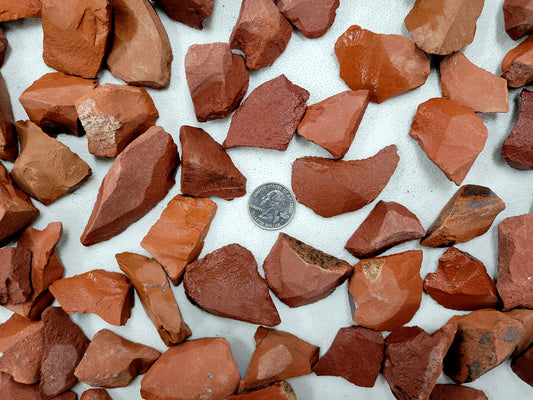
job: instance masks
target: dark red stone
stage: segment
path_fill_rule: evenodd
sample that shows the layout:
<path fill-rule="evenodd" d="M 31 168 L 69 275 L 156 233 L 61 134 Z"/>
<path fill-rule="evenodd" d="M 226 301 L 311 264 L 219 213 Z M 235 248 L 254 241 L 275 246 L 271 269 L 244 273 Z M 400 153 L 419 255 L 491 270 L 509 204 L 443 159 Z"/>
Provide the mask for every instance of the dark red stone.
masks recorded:
<path fill-rule="evenodd" d="M 13 304 L 19 304 L 27 301 L 32 292 L 30 276 L 31 258 L 31 251 L 21 248 L 4 248 L 0 249 L 0 305 Z"/>
<path fill-rule="evenodd" d="M 465 386 L 449 384 L 436 384 L 432 392 L 429 399 L 432 400 L 488 400 L 488 398 L 483 391 Z"/>
<path fill-rule="evenodd" d="M 533 81 L 533 63 L 532 59 L 533 55 L 533 36 L 530 36 L 516 47 L 510 50 L 503 59 L 501 68 L 502 72 L 502 77 L 506 79 L 510 87 L 515 88 L 527 85 Z"/>
<path fill-rule="evenodd" d="M 340 4 L 339 0 L 274 0 L 277 6 L 285 17 L 307 38 L 317 38 L 324 35 L 334 22 L 336 15 L 336 10 Z"/>
<path fill-rule="evenodd" d="M 505 0 L 503 6 L 503 10 L 505 25 L 505 29 L 507 33 L 513 40 L 517 40 L 533 31 L 533 2 L 530 0 Z"/>
<path fill-rule="evenodd" d="M 105 389 L 90 389 L 83 392 L 79 400 L 112 400 L 108 393 Z"/>
<path fill-rule="evenodd" d="M 201 30 L 203 28 L 202 21 L 211 15 L 213 7 L 213 0 L 155 0 L 155 2 L 159 4 L 170 18 L 194 28 Z"/>
<path fill-rule="evenodd" d="M 0 67 L 3 65 L 8 45 L 8 41 L 4 34 L 3 30 L 0 27 Z M 1 17 L 1 10 L 0 12 L 0 19 Z"/>
<path fill-rule="evenodd" d="M 527 351 L 513 360 L 511 364 L 511 367 L 514 373 L 521 379 L 529 385 L 533 387 L 533 347 L 530 347 Z"/>
<path fill-rule="evenodd" d="M 28 385 L 16 382 L 10 375 L 0 372 L 0 391 L 2 394 L 2 398 L 9 400 L 42 400 L 39 391 L 39 384 Z"/>
<path fill-rule="evenodd" d="M 9 161 L 15 161 L 18 154 L 18 145 L 14 118 L 9 93 L 4 78 L 0 72 L 0 158 Z"/>
<path fill-rule="evenodd" d="M 523 334 L 517 346 L 512 355 L 516 356 L 520 354 L 526 350 L 533 342 L 533 310 L 516 308 L 505 312 L 506 315 L 511 317 L 521 322 L 523 326 Z"/>
<path fill-rule="evenodd" d="M 511 167 L 521 170 L 528 170 L 533 169 L 533 92 L 525 89 L 521 92 L 521 103 L 518 118 L 511 132 L 504 142 L 502 149 L 502 156 Z"/>

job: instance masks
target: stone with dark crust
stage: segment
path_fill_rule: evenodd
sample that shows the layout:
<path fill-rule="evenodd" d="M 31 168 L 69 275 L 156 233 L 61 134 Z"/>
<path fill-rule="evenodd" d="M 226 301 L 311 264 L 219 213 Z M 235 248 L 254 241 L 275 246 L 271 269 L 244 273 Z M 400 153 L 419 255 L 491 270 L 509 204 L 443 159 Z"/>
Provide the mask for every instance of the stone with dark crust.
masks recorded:
<path fill-rule="evenodd" d="M 160 5 L 170 18 L 194 28 L 201 30 L 203 27 L 203 20 L 207 18 L 212 14 L 214 0 L 155 0 L 156 3 Z"/>
<path fill-rule="evenodd" d="M 480 390 L 461 385 L 445 384 L 436 384 L 431 394 L 429 400 L 488 400 L 488 399 L 484 392 Z"/>
<path fill-rule="evenodd" d="M 41 18 L 42 0 L 0 0 L 0 22 L 4 22 L 26 18 Z"/>
<path fill-rule="evenodd" d="M 530 347 L 527 351 L 514 359 L 511 364 L 511 368 L 516 375 L 525 382 L 529 385 L 533 387 L 533 347 Z"/>
<path fill-rule="evenodd" d="M 504 142 L 502 149 L 502 156 L 511 167 L 521 170 L 529 170 L 533 169 L 533 92 L 525 89 L 521 92 L 521 103 L 518 118 L 511 132 Z"/>
<path fill-rule="evenodd" d="M 324 35 L 334 22 L 336 15 L 336 10 L 340 4 L 339 0 L 274 0 L 277 6 L 285 17 L 307 38 L 317 38 Z"/>
<path fill-rule="evenodd" d="M 520 354 L 526 350 L 533 342 L 533 310 L 527 309 L 516 308 L 505 312 L 506 315 L 511 317 L 521 322 L 523 326 L 523 334 L 516 348 L 511 355 L 516 356 Z"/>
<path fill-rule="evenodd" d="M 90 389 L 83 392 L 79 400 L 112 400 L 112 399 L 109 395 L 105 389 Z"/>
<path fill-rule="evenodd" d="M 0 74 L 0 159 L 2 159 L 13 162 L 16 158 L 18 154 L 18 145 L 14 119 L 10 97 L 5 81 L 1 73 Z"/>
<path fill-rule="evenodd" d="M 525 86 L 532 82 L 533 82 L 533 36 L 530 36 L 516 47 L 510 50 L 503 59 L 501 68 L 502 70 L 502 77 L 508 81 L 508 85 L 513 88 Z"/>
<path fill-rule="evenodd" d="M 31 251 L 22 248 L 13 247 L 9 248 L 0 248 L 0 305 L 13 304 L 19 304 L 27 301 L 32 292 L 30 276 L 31 258 Z"/>
<path fill-rule="evenodd" d="M 518 40 L 523 36 L 532 32 L 533 32 L 533 1 L 529 0 L 505 0 L 503 6 L 503 10 L 505 25 L 505 29 L 508 35 L 514 40 Z"/>
<path fill-rule="evenodd" d="M 265 387 L 264 388 L 237 395 L 231 396 L 227 400 L 296 400 L 296 395 L 291 385 L 286 381 L 281 381 Z"/>

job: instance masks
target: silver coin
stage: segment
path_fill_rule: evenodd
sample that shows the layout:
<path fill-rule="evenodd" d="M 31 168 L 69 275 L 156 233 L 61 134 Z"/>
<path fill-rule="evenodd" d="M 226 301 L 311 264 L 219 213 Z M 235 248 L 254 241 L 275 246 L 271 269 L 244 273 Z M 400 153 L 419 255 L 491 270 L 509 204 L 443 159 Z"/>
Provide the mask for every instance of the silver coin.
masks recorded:
<path fill-rule="evenodd" d="M 294 215 L 295 209 L 295 200 L 293 194 L 283 185 L 275 183 L 266 183 L 256 188 L 249 199 L 248 206 L 249 214 L 254 223 L 263 229 L 272 230 L 280 229 L 284 227 L 290 222 Z"/>

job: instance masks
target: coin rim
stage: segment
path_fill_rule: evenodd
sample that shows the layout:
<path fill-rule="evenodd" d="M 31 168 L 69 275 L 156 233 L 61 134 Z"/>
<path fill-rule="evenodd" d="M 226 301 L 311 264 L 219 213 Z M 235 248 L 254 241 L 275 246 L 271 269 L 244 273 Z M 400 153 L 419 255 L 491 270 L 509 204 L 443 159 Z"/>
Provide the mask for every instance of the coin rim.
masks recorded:
<path fill-rule="evenodd" d="M 248 212 L 250 218 L 254 223 L 254 224 L 262 229 L 272 231 L 279 230 L 283 228 L 289 224 L 293 219 L 296 212 L 296 199 L 293 193 L 289 188 L 282 184 L 275 182 L 270 181 L 259 185 L 253 190 L 249 196 L 247 204 Z M 262 226 L 254 219 L 251 213 L 250 208 L 250 204 L 254 194 L 259 188 L 268 184 L 272 184 L 280 186 L 287 190 L 293 201 L 294 206 L 294 210 L 292 214 L 286 223 L 279 227 L 274 228 L 270 228 Z"/>

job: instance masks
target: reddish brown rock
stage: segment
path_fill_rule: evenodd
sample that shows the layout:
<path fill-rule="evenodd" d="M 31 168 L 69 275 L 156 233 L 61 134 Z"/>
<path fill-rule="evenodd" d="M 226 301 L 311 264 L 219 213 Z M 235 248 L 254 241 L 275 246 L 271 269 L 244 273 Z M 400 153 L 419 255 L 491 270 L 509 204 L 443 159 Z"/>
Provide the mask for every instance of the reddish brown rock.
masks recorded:
<path fill-rule="evenodd" d="M 192 263 L 187 266 L 183 280 L 185 292 L 188 298 L 194 303 L 209 313 L 222 317 L 235 319 L 246 322 L 271 326 L 279 325 L 281 320 L 269 293 L 266 281 L 259 275 L 256 262 L 252 253 L 245 248 L 237 244 L 230 244 L 219 249 Z"/>
<path fill-rule="evenodd" d="M 6 374 L 0 372 L 0 388 L 3 398 L 17 400 L 42 400 L 39 391 L 39 384 L 32 385 L 28 385 L 16 382 L 10 375 Z"/>
<path fill-rule="evenodd" d="M 66 313 L 73 314 L 77 312 L 84 313 L 94 313 L 98 315 L 107 322 L 113 325 L 124 325 L 130 316 L 134 301 L 133 292 L 133 287 L 127 278 L 123 274 L 97 269 L 83 274 L 57 280 L 49 288 L 52 294 Z"/>
<path fill-rule="evenodd" d="M 77 400 L 77 395 L 75 392 L 69 391 L 53 398 L 52 400 Z"/>
<path fill-rule="evenodd" d="M 533 37 L 530 36 L 516 47 L 512 49 L 507 53 L 502 62 L 502 77 L 506 79 L 510 87 L 515 88 L 528 85 L 529 83 L 533 82 Z"/>
<path fill-rule="evenodd" d="M 151 97 L 145 89 L 131 86 L 107 83 L 98 87 L 76 101 L 76 108 L 81 123 L 87 134 L 89 152 L 98 156 L 115 157 L 124 150 L 127 145 L 154 125 L 159 115 Z"/>
<path fill-rule="evenodd" d="M 352 309 L 353 320 L 358 324 L 371 329 L 383 331 L 389 331 L 400 327 L 410 321 L 420 306 L 423 288 L 423 282 L 419 275 L 422 262 L 423 255 L 421 250 L 414 250 L 401 253 L 359 261 L 354 267 L 354 273 L 349 281 L 348 288 L 350 305 Z"/>
<path fill-rule="evenodd" d="M 347 91 L 340 93 L 308 107 L 304 116 L 298 126 L 298 134 L 308 140 L 322 147 L 332 154 L 334 159 L 340 159 L 344 157 L 351 145 L 364 114 L 369 100 L 367 90 L 357 90 L 355 91 Z"/>
<path fill-rule="evenodd" d="M 154 260 L 134 253 L 120 253 L 115 256 L 120 268 L 128 277 L 134 286 L 148 316 L 152 321 L 164 343 L 168 346 L 172 346 L 181 342 L 192 334 L 188 326 L 184 321 L 171 289 L 161 265 Z"/>
<path fill-rule="evenodd" d="M 470 107 L 462 105 L 452 100 L 441 98 L 432 98 L 419 105 L 411 126 L 409 135 L 418 141 L 421 148 L 435 165 L 452 181 L 458 186 L 462 183 L 479 154 L 483 149 L 488 136 L 488 132 L 481 117 L 474 112 Z"/>
<path fill-rule="evenodd" d="M 498 214 L 505 209 L 505 204 L 496 194 L 486 187 L 475 185 L 465 185 L 460 188 L 444 207 L 435 221 L 426 231 L 426 235 L 421 241 L 421 246 L 434 247 L 443 247 L 455 245 L 456 243 L 465 242 L 483 234 L 487 231 Z"/>
<path fill-rule="evenodd" d="M 440 71 L 442 94 L 445 97 L 472 108 L 475 112 L 488 113 L 505 113 L 509 111 L 509 95 L 506 80 L 487 71 L 475 65 L 460 52 L 455 52 L 442 59 L 440 63 Z"/>
<path fill-rule="evenodd" d="M 88 164 L 61 142 L 47 135 L 36 125 L 30 121 L 18 121 L 16 126 L 20 142 L 20 154 L 16 160 L 11 171 L 11 176 L 13 180 L 24 192 L 47 206 L 62 197 L 77 190 L 91 175 L 92 171 Z"/>
<path fill-rule="evenodd" d="M 316 157 L 303 157 L 294 161 L 292 168 L 292 187 L 298 202 L 310 208 L 317 214 L 323 217 L 330 217 L 358 210 L 373 201 L 378 196 L 388 183 L 395 170 L 399 160 L 396 145 L 386 147 L 372 157 L 363 160 L 337 161 L 329 159 Z"/>
<path fill-rule="evenodd" d="M 496 285 L 487 272 L 482 262 L 467 253 L 451 247 L 443 255 L 439 260 L 437 272 L 426 275 L 424 282 L 424 289 L 433 299 L 444 307 L 456 310 L 473 310 L 485 308 L 496 308 L 500 303 L 496 290 Z"/>
<path fill-rule="evenodd" d="M 32 292 L 30 277 L 31 257 L 31 251 L 21 248 L 12 247 L 14 248 L 4 248 L 0 249 L 0 305 L 13 304 L 19 304 L 27 301 Z"/>
<path fill-rule="evenodd" d="M 185 69 L 186 77 L 197 120 L 201 122 L 227 117 L 238 107 L 248 88 L 249 74 L 242 56 L 232 53 L 229 44 L 218 42 L 206 44 L 198 44 L 190 46 L 185 57 Z"/>
<path fill-rule="evenodd" d="M 183 125 L 180 130 L 180 139 L 182 151 L 181 190 L 183 194 L 201 197 L 217 196 L 227 200 L 231 200 L 237 197 L 243 197 L 246 193 L 246 179 L 233 163 L 230 157 L 225 151 L 208 133 L 201 129 Z"/>
<path fill-rule="evenodd" d="M 384 356 L 384 340 L 382 334 L 359 326 L 350 326 L 339 330 L 331 346 L 328 350 L 313 367 L 313 372 L 320 376 L 326 375 L 339 376 L 358 386 L 367 387 L 373 387 L 379 374 Z M 364 360 L 364 362 L 353 362 L 356 360 Z"/>
<path fill-rule="evenodd" d="M 345 249 L 358 258 L 365 258 L 374 257 L 388 249 L 404 242 L 418 239 L 424 236 L 425 231 L 417 217 L 405 207 L 399 203 L 379 201 L 374 208 L 353 234 L 345 245 Z"/>
<path fill-rule="evenodd" d="M 525 89 L 521 93 L 521 104 L 518 118 L 511 132 L 504 142 L 502 149 L 502 156 L 511 167 L 522 170 L 533 169 L 533 92 Z"/>
<path fill-rule="evenodd" d="M 499 265 L 498 270 L 497 289 L 500 296 L 506 309 L 511 309 L 517 307 L 533 309 L 533 213 L 532 213 L 507 218 L 498 225 L 498 257 Z"/>
<path fill-rule="evenodd" d="M 160 127 L 152 127 L 144 134 L 132 142 L 115 160 L 103 180 L 90 218 L 81 237 L 81 243 L 87 246 L 107 240 L 121 233 L 130 225 L 142 217 L 159 202 L 163 199 L 175 182 L 175 170 L 179 163 L 179 157 L 176 146 L 170 134 Z M 128 198 L 129 202 L 124 202 L 124 198 Z"/>
<path fill-rule="evenodd" d="M 79 400 L 112 400 L 108 393 L 105 389 L 90 389 L 83 392 Z"/>
<path fill-rule="evenodd" d="M 533 347 L 530 347 L 526 352 L 514 359 L 511 364 L 511 367 L 514 373 L 521 379 L 529 385 L 533 387 Z"/>
<path fill-rule="evenodd" d="M 84 133 L 83 129 L 78 123 L 78 115 L 76 110 L 75 103 L 78 99 L 87 94 L 98 85 L 98 80 L 89 80 L 57 72 L 46 74 L 37 80 L 28 88 L 23 92 L 19 99 L 27 114 L 30 120 L 41 128 L 48 134 L 67 133 L 76 135 L 80 135 Z"/>
<path fill-rule="evenodd" d="M 280 300 L 291 307 L 297 307 L 315 302 L 328 296 L 352 274 L 353 267 L 345 261 L 332 256 L 310 246 L 284 233 L 280 233 L 277 240 L 263 264 L 263 268 L 268 286 Z"/>
<path fill-rule="evenodd" d="M 232 117 L 231 124 L 226 138 L 223 144 L 224 149 L 240 146 L 260 147 L 282 151 L 286 150 L 291 139 L 306 110 L 306 102 L 309 97 L 309 92 L 289 81 L 284 74 L 264 83 L 252 91 Z"/>
<path fill-rule="evenodd" d="M 476 22 L 482 11 L 484 4 L 484 0 L 454 0 L 450 1 L 430 0 L 416 0 L 415 4 L 405 19 L 405 25 L 419 48 L 428 53 L 446 55 L 458 50 L 472 43 L 476 30 Z"/>
<path fill-rule="evenodd" d="M 167 13 L 170 18 L 187 25 L 200 30 L 203 28 L 202 21 L 211 15 L 213 7 L 213 0 L 155 0 L 163 9 Z"/>
<path fill-rule="evenodd" d="M 437 384 L 431 393 L 430 400 L 488 400 L 488 399 L 484 392 L 480 390 L 464 386 L 459 385 L 447 384 Z"/>
<path fill-rule="evenodd" d="M 141 242 L 141 246 L 151 254 L 163 267 L 174 285 L 178 285 L 187 265 L 197 259 L 203 247 L 205 238 L 209 230 L 211 222 L 215 216 L 217 208 L 216 203 L 209 199 L 177 195 L 168 203 L 159 220 L 155 223 Z"/>
<path fill-rule="evenodd" d="M 523 326 L 523 334 L 517 346 L 512 355 L 516 356 L 520 354 L 526 350 L 533 342 L 533 310 L 523 309 L 519 309 L 518 308 L 505 312 L 505 315 L 509 316 L 521 322 Z"/>
<path fill-rule="evenodd" d="M 276 5 L 285 17 L 307 38 L 317 38 L 324 35 L 334 22 L 336 15 L 336 10 L 340 4 L 339 0 L 275 0 Z"/>
<path fill-rule="evenodd" d="M 158 359 L 141 380 L 141 395 L 143 399 L 150 400 L 166 399 L 171 400 L 192 400 L 197 399 L 208 400 L 225 399 L 236 392 L 240 379 L 237 364 L 232 355 L 229 342 L 223 338 L 204 338 L 189 341 L 169 349 Z"/>
<path fill-rule="evenodd" d="M 451 317 L 449 323 L 457 323 L 457 333 L 448 353 L 444 360 L 444 371 L 454 382 L 459 383 L 471 382 L 501 363 L 511 354 L 521 339 L 523 332 L 522 323 L 504 313 L 492 309 L 476 310 L 469 314 Z"/>
<path fill-rule="evenodd" d="M 389 385 L 394 396 L 398 399 L 428 399 L 443 368 L 443 359 L 454 339 L 457 327 L 454 323 L 449 323 L 430 335 L 417 326 L 409 327 L 402 327 L 392 332 L 385 340 L 385 359 L 383 365 L 383 376 Z"/>
<path fill-rule="evenodd" d="M 352 90 L 364 89 L 369 91 L 370 101 L 380 103 L 392 97 L 423 85 L 430 73 L 430 62 L 426 55 L 409 39 L 400 35 L 378 34 L 354 25 L 339 37 L 335 45 L 335 51 L 340 67 L 340 76 Z"/>
<path fill-rule="evenodd" d="M 512 39 L 517 40 L 523 36 L 532 32 L 533 32 L 533 2 L 530 0 L 505 0 L 503 6 L 503 10 L 505 25 L 505 30 Z"/>
<path fill-rule="evenodd" d="M 296 400 L 296 395 L 292 387 L 289 383 L 285 381 L 281 381 L 257 390 L 252 391 L 242 394 L 230 396 L 228 400 Z"/>
<path fill-rule="evenodd" d="M 0 158 L 9 161 L 15 161 L 18 154 L 18 146 L 13 113 L 9 93 L 4 78 L 0 72 Z"/>
<path fill-rule="evenodd" d="M 41 18 L 42 0 L 19 0 L 15 1 L 11 0 L 0 0 L 0 22 L 3 22 L 25 18 Z"/>
<path fill-rule="evenodd" d="M 0 68 L 3 64 L 5 59 L 5 57 L 7 50 L 8 45 L 8 41 L 4 34 L 3 30 L 0 27 Z"/>

